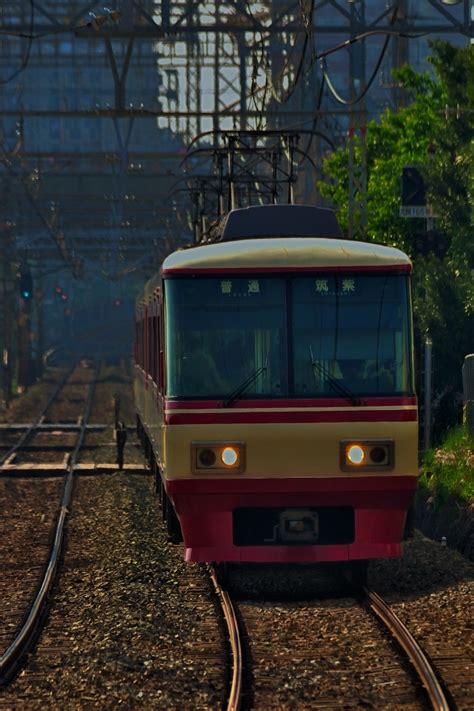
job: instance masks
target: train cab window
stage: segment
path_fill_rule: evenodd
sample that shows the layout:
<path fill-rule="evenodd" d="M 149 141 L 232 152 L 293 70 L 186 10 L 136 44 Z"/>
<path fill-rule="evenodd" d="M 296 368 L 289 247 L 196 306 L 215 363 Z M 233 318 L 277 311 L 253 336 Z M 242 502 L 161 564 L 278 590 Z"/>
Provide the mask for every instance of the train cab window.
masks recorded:
<path fill-rule="evenodd" d="M 205 397 L 226 398 L 239 390 L 239 398 L 262 398 L 288 396 L 288 370 L 286 316 L 286 287 L 284 278 L 236 278 L 232 277 L 171 279 L 165 281 L 166 330 L 167 394 L 171 397 Z"/>
<path fill-rule="evenodd" d="M 411 359 L 408 280 L 402 275 L 362 275 L 358 274 L 334 275 L 323 274 L 315 277 L 294 278 L 292 292 L 292 331 L 294 386 L 295 396 L 336 396 L 340 385 L 357 395 L 380 395 L 406 394 L 413 392 Z"/>
<path fill-rule="evenodd" d="M 352 274 L 339 275 L 324 273 L 320 276 L 256 277 L 190 277 L 169 279 L 165 282 L 167 393 L 169 397 L 232 399 L 237 392 L 238 399 L 300 397 L 341 397 L 345 391 L 358 395 L 401 395 L 414 393 L 408 279 L 402 275 Z"/>

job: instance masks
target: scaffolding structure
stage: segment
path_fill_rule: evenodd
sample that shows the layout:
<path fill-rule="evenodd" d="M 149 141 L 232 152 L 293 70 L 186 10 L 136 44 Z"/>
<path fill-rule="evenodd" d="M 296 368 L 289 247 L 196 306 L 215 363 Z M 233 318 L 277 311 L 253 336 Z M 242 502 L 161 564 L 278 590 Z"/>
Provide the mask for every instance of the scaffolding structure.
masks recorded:
<path fill-rule="evenodd" d="M 14 224 L 15 244 L 29 253 L 63 259 L 77 272 L 80 261 L 111 263 L 116 272 L 122 263 L 149 257 L 149 247 L 157 248 L 163 223 L 173 218 L 173 205 L 163 203 L 173 178 L 179 177 L 179 157 L 191 140 L 200 134 L 204 144 L 226 129 L 307 128 L 317 121 L 319 129 L 336 140 L 359 123 L 360 114 L 374 115 L 378 107 L 373 97 L 347 107 L 329 92 L 317 108 L 314 100 L 322 79 L 317 57 L 340 40 L 371 33 L 375 44 L 369 52 L 367 38 L 327 57 L 325 71 L 332 73 L 337 92 L 346 84 L 353 100 L 365 81 L 370 55 L 378 52 L 383 39 L 396 27 L 396 49 L 386 61 L 405 61 L 408 53 L 399 34 L 431 32 L 473 35 L 469 1 L 450 7 L 438 2 L 416 3 L 416 11 L 407 0 L 389 0 L 381 11 L 380 3 L 303 0 L 293 3 L 276 0 L 256 3 L 245 0 L 197 2 L 190 0 L 114 0 L 107 12 L 101 3 L 82 0 L 6 0 L 0 8 L 0 22 L 4 38 L 0 55 L 1 155 L 2 180 L 10 183 L 16 207 L 1 205 L 2 219 Z M 377 84 L 373 93 L 385 93 L 385 104 L 392 94 Z"/>

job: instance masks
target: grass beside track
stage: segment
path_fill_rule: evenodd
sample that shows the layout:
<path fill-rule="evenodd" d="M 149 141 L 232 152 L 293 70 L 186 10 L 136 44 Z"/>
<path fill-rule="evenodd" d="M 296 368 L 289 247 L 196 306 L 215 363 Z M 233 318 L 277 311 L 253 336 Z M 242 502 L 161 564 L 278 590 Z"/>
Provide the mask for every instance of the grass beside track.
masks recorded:
<path fill-rule="evenodd" d="M 420 479 L 420 488 L 435 492 L 438 505 L 443 505 L 448 498 L 455 498 L 469 504 L 474 502 L 474 437 L 469 435 L 465 427 L 461 426 L 450 432 L 440 448 L 431 450 L 426 454 Z"/>

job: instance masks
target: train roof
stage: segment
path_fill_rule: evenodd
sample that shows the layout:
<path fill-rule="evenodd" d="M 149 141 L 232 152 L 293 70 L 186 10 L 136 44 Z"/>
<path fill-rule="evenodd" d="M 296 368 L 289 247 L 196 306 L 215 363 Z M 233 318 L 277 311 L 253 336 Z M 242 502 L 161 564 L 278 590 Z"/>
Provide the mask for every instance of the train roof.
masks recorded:
<path fill-rule="evenodd" d="M 399 268 L 411 271 L 411 262 L 408 256 L 398 249 L 377 244 L 343 239 L 341 231 L 333 210 L 304 205 L 266 205 L 233 210 L 215 225 L 211 233 L 211 242 L 176 251 L 166 258 L 161 269 L 163 275 L 203 270 L 270 269 L 294 270 L 312 268 L 345 268 L 349 270 L 360 268 Z M 160 286 L 160 274 L 147 281 L 144 291 L 137 299 L 138 304 L 147 302 Z"/>
<path fill-rule="evenodd" d="M 249 240 L 239 240 L 209 244 L 175 252 L 168 256 L 163 263 L 162 270 L 164 275 L 183 270 L 228 269 L 266 269 L 271 268 L 289 270 L 307 268 L 339 268 L 356 269 L 360 267 L 399 267 L 403 269 L 411 269 L 411 262 L 408 256 L 398 249 L 372 243 L 339 239 L 300 237 L 269 237 Z"/>

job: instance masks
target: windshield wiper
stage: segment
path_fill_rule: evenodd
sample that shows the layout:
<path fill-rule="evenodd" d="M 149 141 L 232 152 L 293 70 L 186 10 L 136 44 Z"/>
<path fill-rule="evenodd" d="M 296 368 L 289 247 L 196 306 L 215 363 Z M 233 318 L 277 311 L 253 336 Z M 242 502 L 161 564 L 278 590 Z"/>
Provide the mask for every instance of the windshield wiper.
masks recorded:
<path fill-rule="evenodd" d="M 266 375 L 269 354 L 269 350 L 268 350 L 264 365 L 259 367 L 253 371 L 250 375 L 246 377 L 244 381 L 227 396 L 223 401 L 223 407 L 229 407 L 236 400 L 253 384 L 260 374 L 265 373 Z"/>
<path fill-rule="evenodd" d="M 352 405 L 356 406 L 363 404 L 360 398 L 348 388 L 340 383 L 337 379 L 333 378 L 323 365 L 316 362 L 313 355 L 312 346 L 310 345 L 309 347 L 313 372 L 316 380 L 315 370 L 317 370 L 319 374 L 323 376 L 333 390 L 350 401 Z"/>

